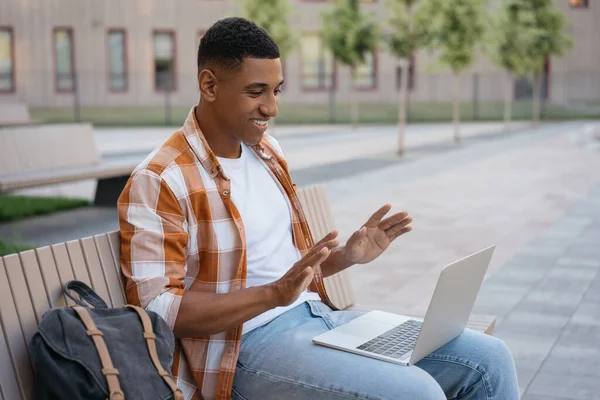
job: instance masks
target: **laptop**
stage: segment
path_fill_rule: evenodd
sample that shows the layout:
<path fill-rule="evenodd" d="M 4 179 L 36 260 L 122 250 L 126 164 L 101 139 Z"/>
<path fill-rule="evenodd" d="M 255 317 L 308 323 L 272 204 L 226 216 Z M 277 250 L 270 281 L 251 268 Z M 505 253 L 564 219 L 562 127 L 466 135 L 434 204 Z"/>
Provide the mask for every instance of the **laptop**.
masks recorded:
<path fill-rule="evenodd" d="M 426 314 L 424 318 L 418 318 L 375 310 L 367 313 L 347 323 L 313 338 L 313 343 L 406 366 L 412 365 L 460 335 L 465 328 L 494 251 L 495 245 L 443 267 Z"/>

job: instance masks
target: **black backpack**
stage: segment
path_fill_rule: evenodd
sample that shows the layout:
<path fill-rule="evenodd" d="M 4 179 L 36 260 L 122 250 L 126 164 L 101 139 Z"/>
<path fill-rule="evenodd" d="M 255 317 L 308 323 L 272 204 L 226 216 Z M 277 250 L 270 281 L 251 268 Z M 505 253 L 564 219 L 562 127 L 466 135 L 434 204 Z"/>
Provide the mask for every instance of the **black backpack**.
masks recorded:
<path fill-rule="evenodd" d="M 70 281 L 65 286 L 64 293 L 80 306 L 52 309 L 45 313 L 29 345 L 30 353 L 35 371 L 36 398 L 40 400 L 60 399 L 113 400 L 134 399 L 155 400 L 183 400 L 183 394 L 177 387 L 169 372 L 172 366 L 174 347 L 174 336 L 167 324 L 158 314 L 145 311 L 141 308 L 129 305 L 122 308 L 108 308 L 105 302 L 90 288 L 81 281 Z M 79 299 L 70 292 L 77 292 Z"/>

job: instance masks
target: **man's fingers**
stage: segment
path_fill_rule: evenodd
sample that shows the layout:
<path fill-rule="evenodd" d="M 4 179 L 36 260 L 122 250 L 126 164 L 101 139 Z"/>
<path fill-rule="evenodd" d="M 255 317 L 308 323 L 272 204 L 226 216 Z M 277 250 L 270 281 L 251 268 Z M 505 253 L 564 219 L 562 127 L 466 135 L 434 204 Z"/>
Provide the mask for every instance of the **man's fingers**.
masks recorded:
<path fill-rule="evenodd" d="M 315 247 L 321 245 L 338 237 L 338 231 L 336 230 L 330 232 L 320 240 L 312 247 Z"/>
<path fill-rule="evenodd" d="M 302 292 L 303 291 L 309 286 L 312 281 L 314 277 L 314 270 L 311 266 L 307 267 L 295 278 L 294 282 L 296 286 L 296 288 L 300 287 Z"/>
<path fill-rule="evenodd" d="M 402 220 L 389 228 L 389 229 L 385 230 L 386 234 L 390 237 L 395 235 L 395 234 L 399 232 L 407 226 L 412 222 L 412 218 L 411 217 L 407 217 Z"/>
<path fill-rule="evenodd" d="M 293 268 L 298 269 L 302 269 L 308 266 L 313 266 L 318 265 L 324 261 L 329 255 L 331 251 L 328 247 L 322 247 L 319 251 L 308 253 L 300 260 L 295 264 Z"/>
<path fill-rule="evenodd" d="M 407 226 L 405 227 L 396 233 L 391 236 L 388 236 L 391 243 L 391 241 L 392 241 L 403 234 L 411 231 L 412 229 L 412 227 L 411 226 Z"/>
<path fill-rule="evenodd" d="M 377 226 L 385 215 L 390 211 L 392 206 L 390 204 L 386 204 L 373 214 L 365 224 L 364 226 L 371 227 L 377 227 Z"/>
<path fill-rule="evenodd" d="M 406 212 L 401 212 L 392 216 L 381 221 L 378 226 L 381 230 L 385 231 L 403 220 L 408 217 L 408 213 Z"/>

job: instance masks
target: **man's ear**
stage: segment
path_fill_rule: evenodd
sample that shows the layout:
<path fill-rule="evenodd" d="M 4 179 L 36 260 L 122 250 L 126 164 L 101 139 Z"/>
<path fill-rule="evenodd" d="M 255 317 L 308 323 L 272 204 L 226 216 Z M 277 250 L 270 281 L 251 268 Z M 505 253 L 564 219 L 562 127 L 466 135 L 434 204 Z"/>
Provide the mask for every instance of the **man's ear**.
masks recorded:
<path fill-rule="evenodd" d="M 198 75 L 199 87 L 200 93 L 203 100 L 210 102 L 215 102 L 217 95 L 217 90 L 218 84 L 217 79 L 213 72 L 208 69 L 203 69 Z"/>

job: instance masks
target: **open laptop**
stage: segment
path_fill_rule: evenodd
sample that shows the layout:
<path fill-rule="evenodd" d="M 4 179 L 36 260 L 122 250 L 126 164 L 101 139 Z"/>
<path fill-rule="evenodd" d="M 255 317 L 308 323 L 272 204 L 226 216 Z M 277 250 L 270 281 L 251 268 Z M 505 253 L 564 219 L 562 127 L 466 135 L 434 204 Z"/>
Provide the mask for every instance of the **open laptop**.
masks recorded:
<path fill-rule="evenodd" d="M 441 273 L 424 319 L 378 311 L 371 311 L 341 326 L 313 338 L 314 343 L 402 365 L 412 365 L 458 336 L 463 332 L 468 320 L 493 253 L 496 246 L 492 246 L 446 266 Z"/>

